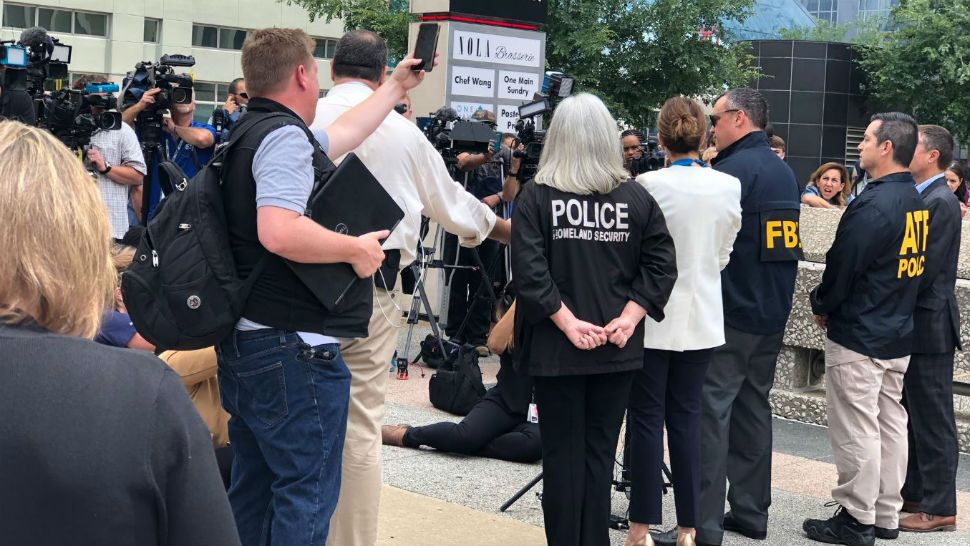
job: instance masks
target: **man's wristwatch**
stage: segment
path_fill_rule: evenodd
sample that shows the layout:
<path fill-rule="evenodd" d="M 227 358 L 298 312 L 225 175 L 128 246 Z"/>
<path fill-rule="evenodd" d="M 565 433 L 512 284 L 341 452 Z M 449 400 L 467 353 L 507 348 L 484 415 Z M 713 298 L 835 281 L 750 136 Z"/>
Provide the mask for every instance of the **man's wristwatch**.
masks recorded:
<path fill-rule="evenodd" d="M 106 159 L 105 162 L 105 168 L 106 169 L 97 171 L 102 175 L 106 175 L 111 171 L 112 167 L 112 166 Z"/>

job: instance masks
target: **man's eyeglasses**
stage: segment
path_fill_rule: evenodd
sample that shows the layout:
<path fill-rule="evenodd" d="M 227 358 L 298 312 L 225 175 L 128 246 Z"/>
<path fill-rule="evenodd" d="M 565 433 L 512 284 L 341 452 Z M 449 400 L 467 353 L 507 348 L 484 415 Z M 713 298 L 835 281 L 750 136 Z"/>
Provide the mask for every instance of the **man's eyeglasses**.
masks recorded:
<path fill-rule="evenodd" d="M 236 93 L 236 95 L 244 99 L 249 99 L 249 96 L 247 92 L 243 92 L 241 93 Z"/>
<path fill-rule="evenodd" d="M 715 126 L 725 113 L 743 111 L 740 109 L 729 109 L 722 112 L 715 114 L 710 114 L 709 117 L 711 126 Z"/>

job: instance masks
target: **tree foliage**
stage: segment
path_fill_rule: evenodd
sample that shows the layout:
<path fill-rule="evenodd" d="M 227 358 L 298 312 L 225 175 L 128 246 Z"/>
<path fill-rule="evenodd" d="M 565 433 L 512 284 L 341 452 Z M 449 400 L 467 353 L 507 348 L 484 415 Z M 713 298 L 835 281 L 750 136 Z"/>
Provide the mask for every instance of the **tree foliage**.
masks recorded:
<path fill-rule="evenodd" d="M 547 32 L 547 69 L 566 72 L 577 79 L 578 89 L 592 92 L 604 99 L 615 116 L 634 126 L 645 127 L 653 119 L 653 111 L 671 96 L 716 94 L 726 87 L 742 84 L 753 79 L 756 73 L 750 66 L 751 57 L 743 45 L 733 45 L 720 24 L 725 20 L 744 20 L 755 0 L 550 0 Z M 346 29 L 363 28 L 376 31 L 387 39 L 392 57 L 400 58 L 406 50 L 409 16 L 407 0 L 287 0 L 307 9 L 311 17 L 344 18 Z M 718 41 L 701 36 L 700 29 L 717 29 Z"/>
<path fill-rule="evenodd" d="M 550 0 L 549 23 L 547 29 L 547 67 L 576 76 L 579 89 L 592 92 L 603 98 L 615 116 L 633 126 L 646 127 L 652 122 L 653 110 L 673 95 L 706 95 L 720 93 L 725 87 L 742 84 L 753 79 L 756 73 L 750 66 L 751 57 L 744 45 L 732 45 L 729 36 L 720 31 L 721 44 L 701 36 L 699 29 L 721 29 L 724 20 L 744 20 L 755 0 Z"/>
<path fill-rule="evenodd" d="M 329 23 L 335 18 L 344 20 L 344 30 L 365 29 L 378 33 L 386 40 L 393 65 L 404 56 L 407 47 L 409 23 L 414 19 L 410 13 L 408 0 L 287 0 L 287 3 L 297 5 L 306 9 L 312 21 L 322 17 Z"/>
<path fill-rule="evenodd" d="M 858 47 L 861 54 L 860 64 L 867 74 L 864 90 L 878 109 L 896 109 L 910 113 L 921 123 L 940 124 L 965 141 L 970 138 L 970 0 L 903 0 L 892 12 L 895 30 L 881 34 Z"/>
<path fill-rule="evenodd" d="M 826 20 L 818 20 L 816 26 L 805 26 L 781 29 L 779 33 L 782 39 L 852 43 L 868 43 L 876 39 L 886 25 L 888 20 L 874 17 L 864 20 L 859 19 L 850 23 L 840 24 L 834 24 Z"/>

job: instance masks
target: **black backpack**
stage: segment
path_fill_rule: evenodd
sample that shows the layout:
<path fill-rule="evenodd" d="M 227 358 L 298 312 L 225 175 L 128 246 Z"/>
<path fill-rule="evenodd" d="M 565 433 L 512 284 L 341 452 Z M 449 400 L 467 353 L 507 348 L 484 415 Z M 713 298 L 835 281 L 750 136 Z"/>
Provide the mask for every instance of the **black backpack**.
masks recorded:
<path fill-rule="evenodd" d="M 139 242 L 132 264 L 122 276 L 123 299 L 134 326 L 143 337 L 160 349 L 195 350 L 215 345 L 231 333 L 241 316 L 253 284 L 263 270 L 264 261 L 259 262 L 247 279 L 239 278 L 231 250 L 221 188 L 223 167 L 239 135 L 235 135 L 229 144 L 217 150 L 211 161 L 190 180 L 174 163 L 164 162 L 159 165 L 159 177 L 166 177 L 174 191 L 162 201 Z M 246 131 L 263 131 L 267 134 L 293 118 L 285 114 L 272 114 L 245 128 Z"/>
<path fill-rule="evenodd" d="M 472 407 L 480 401 L 486 392 L 483 382 L 481 369 L 478 362 L 479 356 L 475 347 L 471 345 L 464 344 L 452 356 L 441 363 L 436 371 L 431 377 L 429 383 L 429 394 L 432 405 L 437 408 L 450 413 L 463 416 L 468 414 Z"/>

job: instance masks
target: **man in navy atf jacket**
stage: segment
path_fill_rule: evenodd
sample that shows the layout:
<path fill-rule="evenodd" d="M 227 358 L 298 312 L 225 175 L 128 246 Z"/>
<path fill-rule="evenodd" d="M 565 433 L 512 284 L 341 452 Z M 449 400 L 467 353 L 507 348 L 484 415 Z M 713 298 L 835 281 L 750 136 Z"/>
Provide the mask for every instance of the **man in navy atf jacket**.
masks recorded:
<path fill-rule="evenodd" d="M 960 316 L 955 294 L 962 221 L 959 200 L 948 187 L 943 174 L 953 160 L 954 140 L 945 128 L 934 125 L 921 125 L 915 154 L 910 166 L 916 185 L 929 213 L 925 267 L 913 316 L 914 330 L 911 361 L 904 377 L 903 402 L 909 417 L 909 461 L 902 493 L 905 511 L 913 514 L 899 521 L 899 530 L 919 532 L 956 529 L 956 474 L 958 462 L 958 446 L 953 401 L 954 350 L 959 347 Z"/>
<path fill-rule="evenodd" d="M 803 527 L 809 538 L 822 542 L 859 546 L 873 546 L 876 537 L 888 539 L 897 537 L 899 514 L 903 501 L 900 493 L 907 465 L 906 412 L 901 403 L 903 383 L 913 345 L 914 315 L 921 278 L 928 266 L 925 254 L 930 217 L 909 170 L 918 141 L 918 128 L 910 116 L 896 112 L 874 115 L 859 146 L 861 167 L 872 177 L 863 193 L 845 210 L 828 254 L 821 284 L 811 291 L 810 300 L 818 325 L 827 331 L 825 380 L 829 431 L 839 482 L 831 496 L 842 507 L 828 520 L 806 520 Z"/>
<path fill-rule="evenodd" d="M 722 272 L 722 285 L 726 344 L 714 351 L 703 389 L 702 442 L 703 446 L 700 509 L 696 527 L 698 544 L 721 545 L 725 529 L 761 539 L 766 538 L 770 491 L 772 442 L 771 411 L 767 396 L 773 384 L 776 363 L 791 306 L 798 261 L 802 255 L 798 226 L 800 206 L 797 180 L 790 167 L 770 149 L 765 130 L 768 119 L 768 106 L 762 95 L 753 89 L 743 88 L 728 91 L 716 101 L 710 119 L 718 152 L 713 168 L 736 177 L 741 181 L 742 224 L 728 265 Z M 723 514 L 727 479 L 730 483 L 730 513 Z"/>

